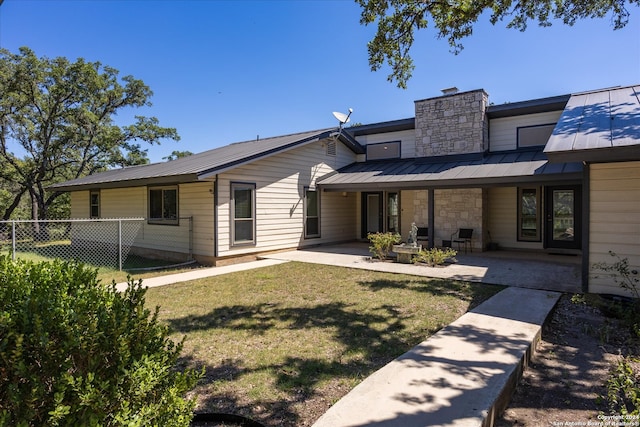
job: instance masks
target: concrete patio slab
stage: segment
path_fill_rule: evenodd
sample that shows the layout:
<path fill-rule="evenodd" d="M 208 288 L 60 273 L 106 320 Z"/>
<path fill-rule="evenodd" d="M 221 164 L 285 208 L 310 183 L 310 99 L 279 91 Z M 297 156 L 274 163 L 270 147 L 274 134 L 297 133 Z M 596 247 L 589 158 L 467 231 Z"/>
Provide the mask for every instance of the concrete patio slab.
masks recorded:
<path fill-rule="evenodd" d="M 559 298 L 560 293 L 511 287 L 502 291 L 472 311 L 467 313 L 422 343 L 368 377 L 334 405 L 315 423 L 313 427 L 413 427 L 436 426 L 473 427 L 491 426 L 495 417 L 505 408 L 535 345 L 540 338 L 542 325 Z"/>
<path fill-rule="evenodd" d="M 456 256 L 457 263 L 436 267 L 372 260 L 366 244 L 351 243 L 349 244 L 325 246 L 264 255 L 263 258 L 313 263 L 412 275 L 519 287 L 576 293 L 581 292 L 581 269 L 577 259 L 544 257 L 528 259 L 523 256 L 512 258 L 497 256 L 493 253 L 461 254 Z"/>

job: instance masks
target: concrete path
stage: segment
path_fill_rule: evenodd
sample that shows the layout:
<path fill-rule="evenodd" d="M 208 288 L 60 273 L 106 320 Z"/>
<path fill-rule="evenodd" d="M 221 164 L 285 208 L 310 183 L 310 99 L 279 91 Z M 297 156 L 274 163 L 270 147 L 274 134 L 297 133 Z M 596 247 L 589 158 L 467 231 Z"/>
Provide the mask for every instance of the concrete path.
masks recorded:
<path fill-rule="evenodd" d="M 230 265 L 217 267 L 195 269 L 180 273 L 171 274 L 150 278 L 143 279 L 143 285 L 150 288 L 209 277 L 241 271 L 270 266 L 289 262 L 285 260 L 269 259 L 262 259 L 260 260 Z M 128 284 L 125 282 L 116 285 L 118 291 L 122 291 L 126 289 Z"/>
<path fill-rule="evenodd" d="M 441 426 L 472 427 L 492 426 L 494 420 L 506 407 L 523 368 L 540 337 L 542 325 L 559 298 L 559 293 L 511 287 L 504 290 L 409 351 L 368 377 L 334 405 L 315 423 L 313 427 L 412 427 Z"/>

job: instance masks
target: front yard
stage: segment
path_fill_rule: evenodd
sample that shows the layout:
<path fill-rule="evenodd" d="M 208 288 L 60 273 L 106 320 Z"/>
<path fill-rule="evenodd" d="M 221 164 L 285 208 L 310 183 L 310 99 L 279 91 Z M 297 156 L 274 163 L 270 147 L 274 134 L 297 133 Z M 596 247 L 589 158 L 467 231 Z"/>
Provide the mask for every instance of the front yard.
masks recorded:
<path fill-rule="evenodd" d="M 277 266 L 236 273 L 147 290 L 147 306 L 161 306 L 160 318 L 172 328 L 176 341 L 186 335 L 182 362 L 184 366 L 205 367 L 205 375 L 195 391 L 198 399 L 197 412 L 223 412 L 244 415 L 270 426 L 309 426 L 333 404 L 364 378 L 503 288 L 495 286 L 300 263 L 288 263 Z"/>

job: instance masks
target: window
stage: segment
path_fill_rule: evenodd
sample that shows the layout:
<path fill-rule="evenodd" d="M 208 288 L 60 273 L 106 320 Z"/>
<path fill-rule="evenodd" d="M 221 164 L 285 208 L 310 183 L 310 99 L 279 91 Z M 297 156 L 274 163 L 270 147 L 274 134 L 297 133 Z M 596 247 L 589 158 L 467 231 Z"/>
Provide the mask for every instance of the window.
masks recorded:
<path fill-rule="evenodd" d="M 178 190 L 176 186 L 169 186 L 167 187 L 155 187 L 149 189 L 149 218 L 147 222 L 157 224 L 178 225 Z"/>
<path fill-rule="evenodd" d="M 518 193 L 518 241 L 541 241 L 540 224 L 540 193 L 538 188 L 519 188 Z"/>
<path fill-rule="evenodd" d="M 399 197 L 398 193 L 392 192 L 387 193 L 387 227 L 386 231 L 396 233 L 400 233 L 399 222 Z"/>
<path fill-rule="evenodd" d="M 306 238 L 320 237 L 320 213 L 318 192 L 313 189 L 305 188 L 304 210 L 305 224 L 304 233 Z"/>
<path fill-rule="evenodd" d="M 537 125 L 517 128 L 517 144 L 518 148 L 534 147 L 546 145 L 555 127 L 555 124 L 546 124 L 544 125 Z"/>
<path fill-rule="evenodd" d="M 248 245 L 255 244 L 255 184 L 231 183 L 231 211 L 232 233 L 232 241 L 233 245 Z"/>
<path fill-rule="evenodd" d="M 100 192 L 97 190 L 95 190 L 90 192 L 90 218 L 100 218 Z"/>
<path fill-rule="evenodd" d="M 394 159 L 400 159 L 400 141 L 393 141 L 393 142 L 370 144 L 366 145 L 366 156 L 367 160 Z"/>

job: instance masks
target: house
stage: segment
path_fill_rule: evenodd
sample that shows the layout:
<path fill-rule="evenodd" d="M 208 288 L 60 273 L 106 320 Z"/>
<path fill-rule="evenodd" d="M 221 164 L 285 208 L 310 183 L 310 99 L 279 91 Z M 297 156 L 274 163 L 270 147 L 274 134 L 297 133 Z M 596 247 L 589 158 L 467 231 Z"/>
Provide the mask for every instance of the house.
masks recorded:
<path fill-rule="evenodd" d="M 196 259 L 207 264 L 220 264 L 271 251 L 364 239 L 369 232 L 392 231 L 407 235 L 412 223 L 428 230 L 428 246 L 439 246 L 449 242 L 460 228 L 472 229 L 471 250 L 484 251 L 490 243 L 506 250 L 543 251 L 583 256 L 583 289 L 590 292 L 619 293 L 619 288 L 589 271 L 590 262 L 607 261 L 609 249 L 629 259 L 634 269 L 640 266 L 640 86 L 627 86 L 491 106 L 485 90 L 448 91 L 441 96 L 415 101 L 415 117 L 342 129 L 325 129 L 233 144 L 169 162 L 113 170 L 51 186 L 54 190 L 71 192 L 72 218 L 146 217 L 145 228 L 173 227 L 185 217 L 192 217 L 194 233 L 191 251 Z M 138 246 L 179 256 L 174 242 L 149 241 Z"/>

